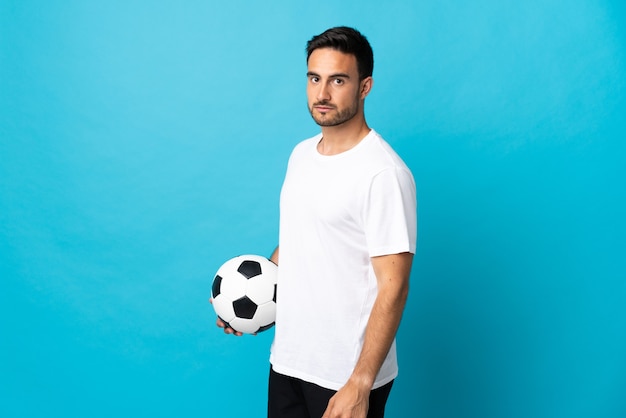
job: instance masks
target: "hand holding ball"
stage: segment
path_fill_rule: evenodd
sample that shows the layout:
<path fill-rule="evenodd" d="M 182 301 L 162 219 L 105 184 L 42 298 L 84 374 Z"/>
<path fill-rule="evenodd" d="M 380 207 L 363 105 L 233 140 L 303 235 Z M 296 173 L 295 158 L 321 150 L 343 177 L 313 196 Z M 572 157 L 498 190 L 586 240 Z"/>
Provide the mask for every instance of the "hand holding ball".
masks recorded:
<path fill-rule="evenodd" d="M 264 257 L 256 255 L 242 255 L 226 261 L 218 270 L 213 281 L 212 289 L 213 307 L 219 318 L 229 327 L 239 332 L 252 334 L 264 331 L 274 326 L 276 311 L 276 288 L 278 268 L 274 263 Z"/>

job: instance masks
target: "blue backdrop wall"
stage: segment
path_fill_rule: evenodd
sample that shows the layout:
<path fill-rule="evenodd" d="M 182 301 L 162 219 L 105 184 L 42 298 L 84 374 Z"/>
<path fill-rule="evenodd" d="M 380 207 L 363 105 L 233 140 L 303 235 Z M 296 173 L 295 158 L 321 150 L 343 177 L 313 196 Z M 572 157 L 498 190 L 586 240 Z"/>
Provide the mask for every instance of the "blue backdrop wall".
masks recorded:
<path fill-rule="evenodd" d="M 401 371 L 387 409 L 390 417 L 618 418 L 626 416 L 626 159 L 626 10 L 623 2 L 606 0 L 457 1 L 222 2 L 2 0 L 0 12 L 0 417 L 263 417 L 271 331 L 255 337 L 227 338 L 216 327 L 208 300 L 212 275 L 223 261 L 240 253 L 270 254 L 277 241 L 278 197 L 287 157 L 295 142 L 318 132 L 305 109 L 305 41 L 332 25 L 352 25 L 367 34 L 376 53 L 375 87 L 366 104 L 367 120 L 399 151 L 413 171 L 418 185 L 420 234 L 409 302 L 398 337 Z"/>

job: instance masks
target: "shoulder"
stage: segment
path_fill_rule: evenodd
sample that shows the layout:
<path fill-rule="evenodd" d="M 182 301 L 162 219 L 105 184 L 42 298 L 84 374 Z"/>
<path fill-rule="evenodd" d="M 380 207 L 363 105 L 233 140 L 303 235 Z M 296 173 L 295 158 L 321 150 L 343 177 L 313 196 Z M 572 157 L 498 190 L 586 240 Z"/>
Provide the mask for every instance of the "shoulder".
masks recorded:
<path fill-rule="evenodd" d="M 289 159 L 289 165 L 294 160 L 305 158 L 312 154 L 312 150 L 314 151 L 317 144 L 321 138 L 321 133 L 314 136 L 301 141 L 295 145 L 291 152 Z"/>
<path fill-rule="evenodd" d="M 386 140 L 382 138 L 383 137 L 372 129 L 370 141 L 368 141 L 369 157 L 373 160 L 369 163 L 376 167 L 376 171 L 393 171 L 404 172 L 411 176 L 411 171 L 405 162 Z"/>
<path fill-rule="evenodd" d="M 320 132 L 319 134 L 303 140 L 296 144 L 292 151 L 292 154 L 303 152 L 307 152 L 305 151 L 312 149 L 310 148 L 315 148 L 316 145 L 321 139 L 322 134 Z"/>

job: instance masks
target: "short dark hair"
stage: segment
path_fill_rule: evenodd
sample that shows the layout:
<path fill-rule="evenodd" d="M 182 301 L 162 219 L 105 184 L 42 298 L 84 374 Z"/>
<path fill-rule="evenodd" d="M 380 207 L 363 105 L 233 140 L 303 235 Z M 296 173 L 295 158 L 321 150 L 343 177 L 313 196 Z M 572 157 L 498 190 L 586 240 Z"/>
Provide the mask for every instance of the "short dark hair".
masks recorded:
<path fill-rule="evenodd" d="M 346 54 L 351 54 L 356 57 L 359 76 L 361 80 L 372 75 L 374 62 L 372 48 L 365 36 L 355 29 L 344 26 L 331 28 L 320 34 L 315 36 L 309 40 L 306 47 L 307 57 L 307 63 L 314 50 L 321 48 L 329 48 L 334 49 Z"/>

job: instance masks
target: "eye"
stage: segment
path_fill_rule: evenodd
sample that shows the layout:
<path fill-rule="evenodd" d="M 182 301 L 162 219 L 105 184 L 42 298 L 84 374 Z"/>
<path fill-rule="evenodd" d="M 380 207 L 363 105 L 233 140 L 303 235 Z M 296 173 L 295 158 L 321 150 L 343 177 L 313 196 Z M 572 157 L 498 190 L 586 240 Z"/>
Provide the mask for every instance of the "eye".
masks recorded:
<path fill-rule="evenodd" d="M 333 83 L 336 85 L 342 85 L 346 82 L 343 79 L 337 78 L 333 80 Z"/>
<path fill-rule="evenodd" d="M 317 84 L 319 81 L 319 77 L 317 76 L 310 76 L 309 79 L 310 82 L 314 84 Z"/>

